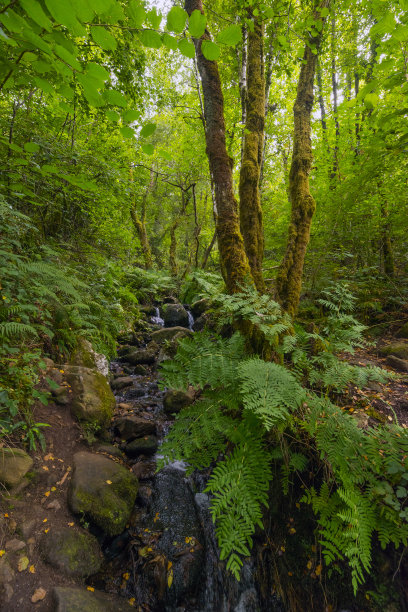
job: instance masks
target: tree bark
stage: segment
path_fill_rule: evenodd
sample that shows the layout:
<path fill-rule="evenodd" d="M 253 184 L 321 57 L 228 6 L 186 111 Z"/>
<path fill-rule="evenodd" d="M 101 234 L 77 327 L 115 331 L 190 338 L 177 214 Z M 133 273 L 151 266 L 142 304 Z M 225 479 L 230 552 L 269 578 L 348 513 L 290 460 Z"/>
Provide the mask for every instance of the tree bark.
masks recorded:
<path fill-rule="evenodd" d="M 136 198 L 133 199 L 132 205 L 130 211 L 131 218 L 139 239 L 141 246 L 144 259 L 145 269 L 150 269 L 153 267 L 153 263 L 150 245 L 147 233 L 146 224 L 146 205 L 148 196 L 154 185 L 154 174 L 151 170 L 150 181 L 143 196 L 140 218 L 138 214 Z M 131 167 L 130 172 L 130 179 L 133 183 L 133 170 Z"/>
<path fill-rule="evenodd" d="M 331 187 L 333 188 L 336 177 L 338 173 L 338 155 L 340 132 L 340 127 L 338 117 L 338 88 L 336 70 L 336 21 L 334 16 L 331 22 L 331 74 L 332 82 L 333 104 L 333 111 L 335 126 L 335 143 L 333 153 L 333 166 L 331 176 Z"/>
<path fill-rule="evenodd" d="M 317 53 L 312 52 L 311 46 L 318 50 L 322 36 L 324 20 L 317 9 L 313 18 L 322 20 L 322 29 L 317 36 L 311 37 L 305 47 L 297 88 L 297 93 L 294 105 L 294 135 L 292 160 L 289 178 L 289 197 L 291 205 L 291 218 L 286 251 L 277 276 L 276 286 L 278 299 L 285 310 L 292 316 L 296 314 L 300 297 L 305 256 L 310 237 L 311 221 L 316 208 L 316 204 L 310 192 L 309 179 L 313 158 L 311 144 L 311 115 L 313 107 L 314 97 L 313 89 L 317 59 Z M 319 4 L 319 8 L 328 7 L 330 0 L 324 0 Z"/>
<path fill-rule="evenodd" d="M 263 217 L 260 199 L 259 185 L 260 173 L 263 151 L 265 112 L 265 84 L 263 58 L 263 23 L 254 17 L 254 29 L 248 32 L 247 108 L 247 116 L 244 140 L 239 189 L 240 201 L 240 228 L 243 236 L 245 249 L 255 284 L 259 291 L 264 291 L 265 286 L 262 271 L 262 267 L 264 248 Z"/>
<path fill-rule="evenodd" d="M 224 111 L 224 104 L 219 73 L 217 63 L 206 59 L 201 50 L 203 40 L 210 40 L 210 34 L 206 31 L 200 39 L 194 39 L 198 67 L 202 83 L 203 91 L 206 132 L 206 150 L 209 161 L 210 171 L 213 178 L 217 208 L 217 223 L 216 227 L 221 261 L 221 267 L 228 292 L 232 293 L 240 291 L 243 283 L 252 278 L 239 225 L 237 202 L 233 190 L 232 162 L 228 155 L 226 147 Z M 195 10 L 203 11 L 202 0 L 185 0 L 185 9 L 189 15 Z"/>
<path fill-rule="evenodd" d="M 217 236 L 216 232 L 214 232 L 213 236 L 210 243 L 206 249 L 204 253 L 204 254 L 201 265 L 201 269 L 203 269 L 204 270 L 207 264 L 209 256 L 216 242 Z"/>

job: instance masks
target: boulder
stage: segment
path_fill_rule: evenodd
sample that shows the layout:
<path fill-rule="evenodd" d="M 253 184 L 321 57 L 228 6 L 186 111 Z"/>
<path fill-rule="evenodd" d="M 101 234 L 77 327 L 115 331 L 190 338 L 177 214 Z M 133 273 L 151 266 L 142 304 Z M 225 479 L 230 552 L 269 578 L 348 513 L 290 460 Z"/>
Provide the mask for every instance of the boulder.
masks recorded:
<path fill-rule="evenodd" d="M 142 454 L 145 455 L 153 455 L 157 451 L 158 445 L 158 441 L 156 436 L 152 435 L 147 435 L 143 437 L 137 438 L 130 442 L 125 446 L 124 450 L 127 455 L 131 457 L 135 457 Z"/>
<path fill-rule="evenodd" d="M 198 318 L 199 317 L 206 311 L 210 308 L 210 300 L 207 298 L 203 298 L 191 304 L 191 311 L 194 318 Z"/>
<path fill-rule="evenodd" d="M 20 484 L 26 474 L 31 468 L 33 464 L 33 460 L 24 450 L 17 448 L 10 448 L 6 447 L 4 448 L 0 448 L 0 482 L 7 487 L 14 487 Z"/>
<path fill-rule="evenodd" d="M 154 422 L 137 416 L 126 416 L 117 419 L 114 423 L 114 431 L 120 436 L 122 440 L 129 440 L 147 435 L 156 433 L 156 426 Z"/>
<path fill-rule="evenodd" d="M 71 355 L 70 364 L 76 366 L 80 366 L 88 368 L 95 369 L 100 372 L 103 376 L 107 377 L 109 374 L 109 364 L 105 355 L 95 352 L 90 342 L 84 338 L 80 337 L 77 340 L 77 344 Z"/>
<path fill-rule="evenodd" d="M 135 375 L 144 376 L 148 373 L 148 371 L 146 367 L 141 364 L 139 364 L 135 366 L 133 372 Z"/>
<path fill-rule="evenodd" d="M 100 569 L 102 562 L 102 554 L 97 539 L 85 530 L 78 531 L 68 527 L 57 528 L 50 530 L 47 534 L 43 534 L 40 544 L 40 548 L 44 561 L 68 576 L 84 578 L 96 573 Z"/>
<path fill-rule="evenodd" d="M 134 380 L 131 376 L 125 377 L 121 376 L 112 381 L 110 386 L 114 391 L 118 391 L 125 388 L 133 385 L 134 381 Z"/>
<path fill-rule="evenodd" d="M 204 314 L 200 316 L 194 321 L 193 328 L 194 331 L 202 331 L 206 327 L 208 319 L 207 315 Z"/>
<path fill-rule="evenodd" d="M 54 605 L 53 612 L 129 612 L 130 606 L 128 602 L 122 598 L 114 596 L 98 591 L 89 591 L 84 588 L 64 587 L 54 587 L 52 591 L 52 597 Z"/>
<path fill-rule="evenodd" d="M 188 327 L 189 323 L 189 318 L 187 310 L 180 304 L 165 304 L 163 308 L 163 316 L 165 327 L 174 327 L 179 326 L 184 327 Z"/>
<path fill-rule="evenodd" d="M 107 534 L 113 536 L 122 532 L 131 514 L 138 490 L 138 479 L 123 466 L 104 456 L 85 452 L 79 452 L 74 455 L 74 470 L 68 493 L 68 503 L 72 511 L 76 514 L 84 514 Z"/>
<path fill-rule="evenodd" d="M 163 298 L 162 303 L 165 304 L 179 304 L 178 299 L 172 296 L 167 296 Z"/>
<path fill-rule="evenodd" d="M 408 322 L 406 322 L 398 331 L 396 335 L 400 338 L 408 339 Z"/>
<path fill-rule="evenodd" d="M 394 343 L 384 346 L 379 349 L 379 353 L 384 356 L 392 355 L 400 359 L 408 359 L 408 343 L 404 343 Z"/>
<path fill-rule="evenodd" d="M 163 407 L 166 414 L 170 414 L 179 413 L 181 409 L 193 403 L 193 398 L 191 394 L 178 390 L 169 390 L 164 397 L 163 403 Z"/>
<path fill-rule="evenodd" d="M 72 413 L 79 421 L 83 421 L 98 425 L 102 428 L 108 426 L 111 420 L 116 403 L 114 396 L 107 380 L 100 372 L 81 366 L 66 366 L 66 376 L 67 380 L 71 386 L 72 394 L 72 400 L 71 409 Z"/>
<path fill-rule="evenodd" d="M 149 317 L 151 316 L 155 316 L 156 314 L 156 307 L 152 305 L 139 305 L 138 307 L 140 312 L 144 314 Z"/>
<path fill-rule="evenodd" d="M 152 364 L 155 362 L 157 351 L 158 353 L 158 347 L 156 343 L 150 343 L 149 346 L 144 349 L 139 349 L 128 353 L 123 359 L 133 365 L 146 364 Z"/>
<path fill-rule="evenodd" d="M 156 343 L 160 345 L 166 342 L 173 340 L 175 336 L 181 338 L 192 334 L 192 331 L 185 327 L 175 326 L 176 327 L 164 328 L 156 331 L 151 334 L 152 340 Z"/>
<path fill-rule="evenodd" d="M 393 368 L 393 369 L 398 371 L 407 373 L 408 371 L 408 360 L 402 359 L 399 358 L 393 355 L 389 355 L 386 359 L 386 364 Z"/>

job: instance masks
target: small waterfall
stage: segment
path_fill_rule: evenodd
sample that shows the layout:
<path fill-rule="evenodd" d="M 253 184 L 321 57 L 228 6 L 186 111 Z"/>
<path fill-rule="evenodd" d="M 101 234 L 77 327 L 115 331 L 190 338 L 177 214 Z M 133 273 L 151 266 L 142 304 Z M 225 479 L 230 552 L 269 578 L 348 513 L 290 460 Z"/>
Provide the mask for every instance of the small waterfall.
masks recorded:
<path fill-rule="evenodd" d="M 164 327 L 164 321 L 160 316 L 160 311 L 158 307 L 155 307 L 155 316 L 151 317 L 151 323 Z"/>
<path fill-rule="evenodd" d="M 189 311 L 187 311 L 188 315 L 188 326 L 189 330 L 193 331 L 194 319 L 194 318 L 191 312 Z"/>

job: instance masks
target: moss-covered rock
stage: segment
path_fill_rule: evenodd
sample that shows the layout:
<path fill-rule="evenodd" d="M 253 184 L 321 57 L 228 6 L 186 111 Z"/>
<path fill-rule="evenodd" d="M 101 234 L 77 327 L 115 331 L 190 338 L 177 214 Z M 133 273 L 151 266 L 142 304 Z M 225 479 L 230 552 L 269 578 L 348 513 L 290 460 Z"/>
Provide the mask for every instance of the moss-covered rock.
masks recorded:
<path fill-rule="evenodd" d="M 83 588 L 61 587 L 54 587 L 52 594 L 54 605 L 53 612 L 127 612 L 131 609 L 129 603 L 120 598 L 97 591 L 91 592 Z"/>
<path fill-rule="evenodd" d="M 153 455 L 156 451 L 158 447 L 158 440 L 156 436 L 152 435 L 148 435 L 135 439 L 126 445 L 124 449 L 126 454 L 131 457 L 135 457 L 142 454 L 145 455 Z"/>
<path fill-rule="evenodd" d="M 165 304 L 163 307 L 163 316 L 165 327 L 176 327 L 174 326 L 188 327 L 189 321 L 188 313 L 184 307 L 180 304 Z"/>
<path fill-rule="evenodd" d="M 104 456 L 86 452 L 79 452 L 74 455 L 74 470 L 68 493 L 68 502 L 71 509 L 75 514 L 83 514 L 109 535 L 117 535 L 123 531 L 132 512 L 138 489 L 138 479 L 123 466 Z"/>
<path fill-rule="evenodd" d="M 187 393 L 179 390 L 169 390 L 164 397 L 163 404 L 164 410 L 166 414 L 170 414 L 179 413 L 181 409 L 188 406 L 193 402 L 193 398 L 191 393 Z"/>
<path fill-rule="evenodd" d="M 401 338 L 408 339 L 408 322 L 406 322 L 399 330 L 397 334 L 398 337 Z"/>
<path fill-rule="evenodd" d="M 74 416 L 80 421 L 89 422 L 102 428 L 108 426 L 112 418 L 116 402 L 115 398 L 106 378 L 100 373 L 94 370 L 80 366 L 66 366 L 66 377 L 68 382 L 71 386 L 72 396 L 71 410 Z"/>
<path fill-rule="evenodd" d="M 66 527 L 56 530 L 52 530 L 43 536 L 40 545 L 42 555 L 45 561 L 65 574 L 69 576 L 85 578 L 95 573 L 100 569 L 102 561 L 102 554 L 97 539 L 89 533 L 83 530 L 79 531 Z"/>
<path fill-rule="evenodd" d="M 104 355 L 95 352 L 90 342 L 84 338 L 80 337 L 77 340 L 77 345 L 71 354 L 70 363 L 72 365 L 80 366 L 88 368 L 95 369 L 105 376 L 108 376 L 109 370 L 109 365 L 107 359 Z"/>
<path fill-rule="evenodd" d="M 7 487 L 13 487 L 18 485 L 23 479 L 26 474 L 31 468 L 33 464 L 33 460 L 24 450 L 17 448 L 6 448 L 0 448 L 0 482 Z"/>
<path fill-rule="evenodd" d="M 408 359 L 408 343 L 404 343 L 394 343 L 384 346 L 379 349 L 380 355 L 385 356 L 392 355 L 401 359 Z"/>

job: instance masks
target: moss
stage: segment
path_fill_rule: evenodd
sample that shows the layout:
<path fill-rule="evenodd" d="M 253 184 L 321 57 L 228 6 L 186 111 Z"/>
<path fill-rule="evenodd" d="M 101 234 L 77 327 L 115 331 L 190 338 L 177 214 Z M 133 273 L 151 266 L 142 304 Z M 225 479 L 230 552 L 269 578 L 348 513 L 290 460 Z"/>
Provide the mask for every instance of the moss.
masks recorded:
<path fill-rule="evenodd" d="M 392 355 L 397 357 L 401 359 L 408 360 L 408 343 L 400 343 L 398 344 L 391 344 L 387 346 L 382 347 L 379 351 L 381 355 L 385 356 Z"/>
<path fill-rule="evenodd" d="M 382 413 L 375 409 L 375 408 L 371 406 L 367 408 L 366 407 L 365 411 L 368 416 L 374 419 L 383 424 L 387 423 L 387 417 Z"/>
<path fill-rule="evenodd" d="M 44 536 L 41 542 L 41 548 L 43 556 L 48 563 L 55 566 L 66 574 L 72 576 L 85 577 L 97 572 L 101 566 L 102 558 L 101 552 L 96 538 L 92 535 L 84 531 L 80 532 L 69 528 L 62 528 Z"/>

